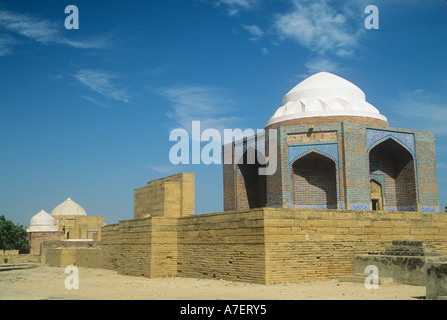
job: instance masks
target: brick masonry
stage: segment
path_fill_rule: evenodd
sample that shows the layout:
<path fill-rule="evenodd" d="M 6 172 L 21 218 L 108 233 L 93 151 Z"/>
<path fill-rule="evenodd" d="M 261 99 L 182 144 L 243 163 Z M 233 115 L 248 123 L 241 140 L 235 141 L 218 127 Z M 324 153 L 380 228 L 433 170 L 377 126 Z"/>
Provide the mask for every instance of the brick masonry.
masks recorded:
<path fill-rule="evenodd" d="M 382 186 L 384 210 L 391 211 L 439 212 L 439 207 L 436 171 L 435 140 L 432 132 L 395 128 L 390 127 L 378 120 L 358 117 L 323 117 L 319 118 L 307 118 L 280 123 L 266 129 L 277 128 L 277 170 L 275 174 L 266 177 L 266 196 L 261 193 L 268 207 L 330 209 L 371 210 L 372 206 L 370 183 L 372 178 Z M 223 169 L 224 181 L 224 210 L 238 210 L 251 208 L 247 190 L 256 189 L 257 179 L 249 178 L 235 164 L 226 164 Z M 335 174 L 329 173 L 320 176 L 320 183 L 310 183 L 302 173 L 300 183 L 294 173 L 300 170 L 296 166 L 299 160 L 311 176 L 311 167 L 306 159 L 310 160 L 317 153 L 332 161 L 335 166 Z M 327 180 L 336 182 L 337 200 L 322 204 L 317 195 L 324 191 L 316 185 L 326 184 Z M 306 204 L 296 196 L 299 191 L 297 185 L 304 192 L 313 188 L 314 199 Z M 313 167 L 314 171 L 328 171 L 328 165 L 321 167 Z M 381 170 L 370 171 L 376 162 L 380 164 Z"/>

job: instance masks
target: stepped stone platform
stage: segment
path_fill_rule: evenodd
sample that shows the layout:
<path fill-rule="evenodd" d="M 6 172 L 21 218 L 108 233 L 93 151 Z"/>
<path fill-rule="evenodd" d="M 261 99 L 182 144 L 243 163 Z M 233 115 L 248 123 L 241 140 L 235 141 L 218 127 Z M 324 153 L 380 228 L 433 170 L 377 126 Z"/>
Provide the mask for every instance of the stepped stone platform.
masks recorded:
<path fill-rule="evenodd" d="M 447 262 L 447 258 L 426 245 L 425 241 L 393 241 L 391 246 L 383 252 L 379 254 L 372 254 L 356 255 L 354 258 L 354 274 L 350 276 L 344 276 L 340 278 L 340 281 L 360 282 L 361 278 L 365 279 L 369 274 L 365 272 L 365 268 L 370 265 L 377 266 L 379 273 L 379 284 L 387 282 L 390 278 L 395 283 L 422 286 L 426 286 L 427 276 L 427 263 L 440 263 Z"/>

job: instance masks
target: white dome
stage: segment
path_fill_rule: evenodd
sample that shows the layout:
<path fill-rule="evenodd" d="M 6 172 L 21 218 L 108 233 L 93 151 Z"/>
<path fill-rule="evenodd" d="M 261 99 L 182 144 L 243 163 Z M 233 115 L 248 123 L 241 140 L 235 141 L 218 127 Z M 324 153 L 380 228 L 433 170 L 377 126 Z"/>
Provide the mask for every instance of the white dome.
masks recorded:
<path fill-rule="evenodd" d="M 52 213 L 51 214 L 53 217 L 58 216 L 76 215 L 85 216 L 87 215 L 84 209 L 78 204 L 69 198 L 53 209 Z"/>
<path fill-rule="evenodd" d="M 43 210 L 42 210 L 31 218 L 30 221 L 30 225 L 28 229 L 26 230 L 29 232 L 44 232 L 57 231 L 57 224 L 55 219 L 49 214 Z"/>
<path fill-rule="evenodd" d="M 369 117 L 387 121 L 387 119 L 373 106 L 366 101 L 366 96 L 362 90 L 350 82 L 340 77 L 330 73 L 324 72 L 320 72 L 304 80 L 296 86 L 283 97 L 283 106 L 279 108 L 271 119 L 267 122 L 266 127 L 275 123 L 293 119 L 301 118 L 327 116 L 352 116 Z"/>

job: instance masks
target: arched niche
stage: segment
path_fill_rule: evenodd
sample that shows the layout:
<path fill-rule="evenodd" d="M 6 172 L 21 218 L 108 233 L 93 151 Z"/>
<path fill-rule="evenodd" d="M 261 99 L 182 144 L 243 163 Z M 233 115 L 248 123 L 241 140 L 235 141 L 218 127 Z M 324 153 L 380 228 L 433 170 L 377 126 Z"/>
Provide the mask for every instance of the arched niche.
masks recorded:
<path fill-rule="evenodd" d="M 381 176 L 383 180 L 383 190 L 384 206 L 389 210 L 408 210 L 417 206 L 417 191 L 416 180 L 415 161 L 411 152 L 399 142 L 391 137 L 376 145 L 369 151 L 370 175 Z"/>
<path fill-rule="evenodd" d="M 307 206 L 332 208 L 337 206 L 337 171 L 335 161 L 324 155 L 313 151 L 295 160 L 291 165 L 291 178 L 290 176 L 292 199 L 294 207 Z"/>

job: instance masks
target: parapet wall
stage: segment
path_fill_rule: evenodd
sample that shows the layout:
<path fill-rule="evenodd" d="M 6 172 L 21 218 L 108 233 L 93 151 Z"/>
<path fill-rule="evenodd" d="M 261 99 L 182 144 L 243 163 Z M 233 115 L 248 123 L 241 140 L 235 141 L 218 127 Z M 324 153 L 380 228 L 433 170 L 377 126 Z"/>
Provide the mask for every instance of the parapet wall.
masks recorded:
<path fill-rule="evenodd" d="M 142 275 L 149 277 L 182 276 L 217 278 L 267 284 L 319 280 L 336 278 L 345 274 L 352 274 L 354 254 L 379 253 L 391 244 L 392 240 L 422 240 L 438 252 L 447 255 L 447 214 L 441 213 L 356 211 L 326 210 L 286 209 L 262 208 L 253 210 L 228 212 L 175 218 L 157 217 L 122 221 L 118 224 L 103 228 L 102 254 L 105 268 L 117 270 L 121 274 Z"/>
<path fill-rule="evenodd" d="M 266 258 L 266 283 L 276 283 L 284 281 L 295 282 L 337 278 L 341 275 L 352 274 L 354 255 L 383 252 L 395 240 L 424 240 L 430 247 L 443 254 L 447 254 L 447 215 L 438 213 L 361 211 L 270 209 L 264 209 L 264 227 Z"/>
<path fill-rule="evenodd" d="M 172 176 L 148 182 L 146 187 L 135 189 L 134 194 L 134 219 L 140 219 L 148 217 L 178 217 L 194 215 L 194 208 L 195 176 L 191 173 L 181 173 Z"/>
<path fill-rule="evenodd" d="M 219 213 L 182 218 L 178 220 L 178 275 L 244 281 L 260 283 L 265 283 L 265 263 L 266 259 L 264 229 L 264 209 L 257 210 Z"/>
<path fill-rule="evenodd" d="M 145 276 L 153 278 L 161 276 L 177 275 L 177 224 L 178 220 L 175 218 L 162 218 L 155 217 L 149 218 L 119 221 L 119 224 L 111 225 L 104 227 L 102 231 L 103 239 L 101 246 L 101 251 L 104 269 L 117 270 L 119 274 L 124 274 L 138 276 Z"/>
<path fill-rule="evenodd" d="M 46 263 L 47 254 L 47 250 L 54 249 L 75 249 L 92 248 L 90 249 L 96 248 L 99 250 L 101 243 L 102 242 L 90 240 L 52 240 L 50 241 L 46 241 L 42 243 L 41 248 L 41 262 Z"/>

